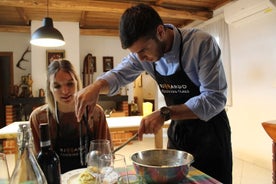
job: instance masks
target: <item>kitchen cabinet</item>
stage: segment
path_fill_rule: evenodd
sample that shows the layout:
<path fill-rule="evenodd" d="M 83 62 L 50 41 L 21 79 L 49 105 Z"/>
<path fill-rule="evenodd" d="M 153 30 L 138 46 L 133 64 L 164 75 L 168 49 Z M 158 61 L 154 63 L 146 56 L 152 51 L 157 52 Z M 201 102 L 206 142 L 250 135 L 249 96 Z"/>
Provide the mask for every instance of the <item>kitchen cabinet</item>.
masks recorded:
<path fill-rule="evenodd" d="M 99 97 L 98 104 L 102 106 L 107 116 L 108 115 L 113 114 L 113 116 L 116 116 L 116 114 L 119 116 L 127 116 L 129 115 L 128 100 L 128 96 L 126 95 L 121 95 L 109 96 L 101 94 Z"/>
<path fill-rule="evenodd" d="M 29 97 L 27 98 L 10 98 L 5 102 L 6 108 L 8 111 L 8 106 L 12 107 L 11 112 L 6 112 L 6 120 L 8 120 L 12 122 L 15 121 L 25 121 L 29 120 L 29 117 L 34 108 L 35 108 L 41 105 L 45 104 L 45 97 Z M 99 104 L 105 109 L 103 110 L 114 109 L 118 112 L 122 112 L 124 116 L 128 116 L 128 96 L 119 95 L 111 96 L 104 95 L 100 95 L 99 98 Z"/>
<path fill-rule="evenodd" d="M 28 97 L 26 98 L 11 98 L 7 99 L 6 104 L 5 102 L 6 108 L 6 121 L 7 123 L 7 120 L 18 121 L 23 120 L 21 121 L 25 121 L 29 120 L 29 117 L 34 108 L 35 108 L 44 104 L 45 104 L 45 98 L 43 97 Z M 10 112 L 7 112 L 7 110 L 10 110 L 7 107 L 11 107 Z M 12 120 L 11 117 L 8 117 L 8 115 L 12 116 Z"/>

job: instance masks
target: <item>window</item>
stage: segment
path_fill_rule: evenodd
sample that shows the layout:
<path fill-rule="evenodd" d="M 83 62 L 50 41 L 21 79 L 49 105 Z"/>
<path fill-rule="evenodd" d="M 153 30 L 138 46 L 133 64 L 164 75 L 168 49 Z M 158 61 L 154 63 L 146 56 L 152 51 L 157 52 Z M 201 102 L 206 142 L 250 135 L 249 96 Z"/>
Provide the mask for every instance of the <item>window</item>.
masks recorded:
<path fill-rule="evenodd" d="M 228 25 L 225 23 L 223 14 L 218 16 L 197 26 L 196 27 L 211 34 L 216 40 L 220 47 L 222 54 L 222 60 L 224 68 L 226 75 L 228 85 L 227 98 L 227 106 L 231 106 L 232 104 L 232 90 L 231 92 L 232 87 L 231 83 L 231 79 L 230 50 L 229 36 L 228 29 Z"/>

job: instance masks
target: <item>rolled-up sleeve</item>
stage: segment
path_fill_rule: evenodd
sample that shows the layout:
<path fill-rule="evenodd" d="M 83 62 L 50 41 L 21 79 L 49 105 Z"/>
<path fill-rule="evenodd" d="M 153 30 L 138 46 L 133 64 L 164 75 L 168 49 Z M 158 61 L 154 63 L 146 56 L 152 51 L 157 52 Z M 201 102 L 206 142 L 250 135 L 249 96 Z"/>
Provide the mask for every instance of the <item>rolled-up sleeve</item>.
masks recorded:
<path fill-rule="evenodd" d="M 185 103 L 189 109 L 193 111 L 201 120 L 207 121 L 219 113 L 224 109 L 226 103 L 227 97 L 227 85 L 226 78 L 224 70 L 221 59 L 221 52 L 214 38 L 210 36 L 205 35 L 203 36 L 208 38 L 203 41 L 198 48 L 199 53 L 196 58 L 198 61 L 196 67 L 190 67 L 196 71 L 188 71 L 187 74 L 197 86 L 198 84 L 200 91 L 200 95 L 194 97 L 190 99 Z"/>

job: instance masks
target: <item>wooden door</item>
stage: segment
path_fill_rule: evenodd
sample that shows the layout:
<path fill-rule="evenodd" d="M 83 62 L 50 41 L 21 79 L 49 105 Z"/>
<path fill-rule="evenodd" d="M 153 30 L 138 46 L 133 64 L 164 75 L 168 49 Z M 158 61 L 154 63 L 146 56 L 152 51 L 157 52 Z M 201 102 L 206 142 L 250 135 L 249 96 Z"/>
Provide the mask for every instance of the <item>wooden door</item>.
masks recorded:
<path fill-rule="evenodd" d="M 13 86 L 13 53 L 11 52 L 0 52 L 0 128 L 4 127 L 5 125 L 5 104 L 9 96 L 11 87 Z"/>

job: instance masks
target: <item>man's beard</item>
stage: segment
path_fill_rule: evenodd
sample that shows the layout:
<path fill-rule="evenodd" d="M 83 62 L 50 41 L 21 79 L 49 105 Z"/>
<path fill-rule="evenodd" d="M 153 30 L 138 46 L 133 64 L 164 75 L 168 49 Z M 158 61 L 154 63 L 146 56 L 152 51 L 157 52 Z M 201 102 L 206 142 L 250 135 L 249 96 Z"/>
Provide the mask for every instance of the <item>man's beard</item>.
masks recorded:
<path fill-rule="evenodd" d="M 156 61 L 159 61 L 161 57 L 162 58 L 164 55 L 165 51 L 165 47 L 166 47 L 165 43 L 160 41 L 156 38 L 155 39 L 156 43 L 158 47 L 156 51 Z"/>

